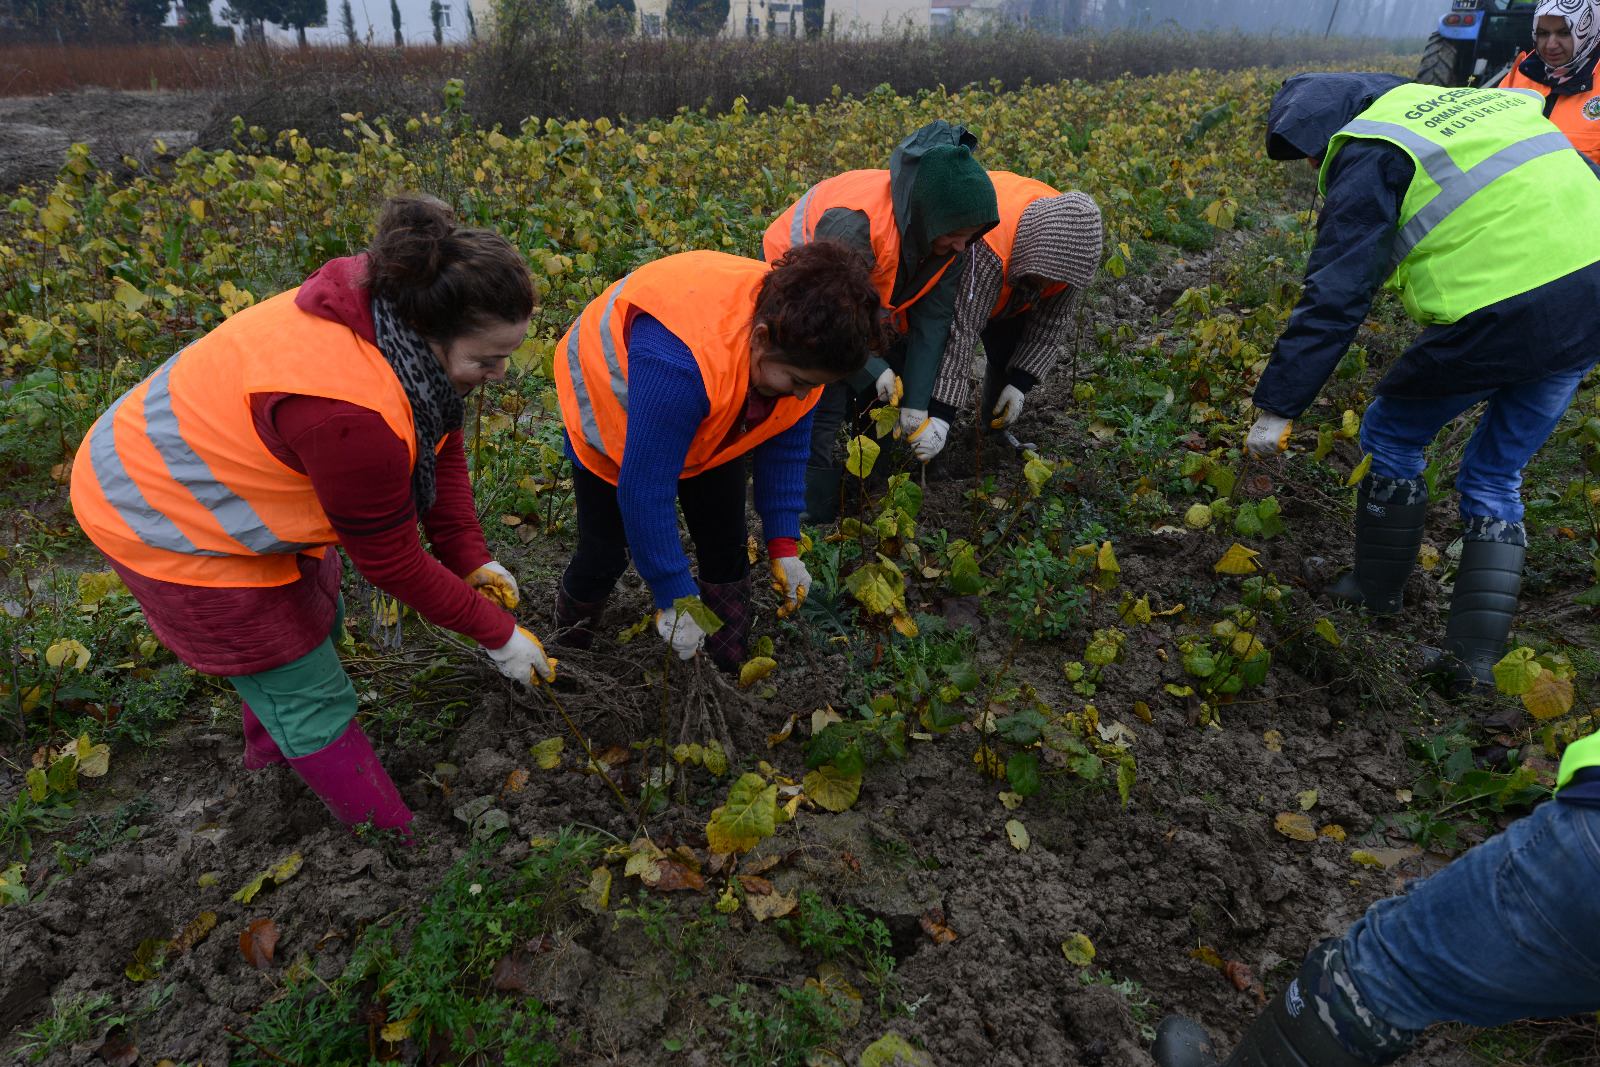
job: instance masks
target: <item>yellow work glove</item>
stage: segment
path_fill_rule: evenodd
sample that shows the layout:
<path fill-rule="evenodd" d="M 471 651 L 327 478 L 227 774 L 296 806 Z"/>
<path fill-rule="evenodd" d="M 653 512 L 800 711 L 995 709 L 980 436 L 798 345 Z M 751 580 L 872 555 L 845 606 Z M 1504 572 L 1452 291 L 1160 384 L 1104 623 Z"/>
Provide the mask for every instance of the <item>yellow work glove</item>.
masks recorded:
<path fill-rule="evenodd" d="M 772 591 L 785 600 L 776 613 L 780 617 L 785 617 L 798 609 L 803 602 L 812 583 L 812 579 L 807 568 L 798 557 L 781 557 L 770 560 L 770 570 L 773 578 Z"/>
<path fill-rule="evenodd" d="M 554 679 L 556 661 L 547 658 L 541 643 L 531 632 L 520 626 L 516 626 L 507 644 L 498 649 L 486 650 L 502 674 L 514 681 L 531 686 L 536 685 L 541 680 L 548 682 Z"/>
<path fill-rule="evenodd" d="M 463 579 L 467 584 L 507 610 L 514 610 L 519 602 L 519 586 L 513 575 L 497 561 L 491 561 L 475 569 Z"/>

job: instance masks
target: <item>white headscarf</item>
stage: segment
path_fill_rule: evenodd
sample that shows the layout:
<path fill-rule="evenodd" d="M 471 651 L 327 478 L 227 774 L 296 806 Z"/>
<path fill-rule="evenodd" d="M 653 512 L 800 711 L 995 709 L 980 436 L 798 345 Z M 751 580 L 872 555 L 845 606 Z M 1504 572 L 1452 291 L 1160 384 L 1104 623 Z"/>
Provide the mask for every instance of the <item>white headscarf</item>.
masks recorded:
<path fill-rule="evenodd" d="M 1539 0 L 1535 14 L 1535 29 L 1540 16 L 1552 15 L 1564 18 L 1567 22 L 1573 39 L 1574 53 L 1572 60 L 1562 67 L 1551 69 L 1547 67 L 1547 74 L 1557 83 L 1564 81 L 1586 64 L 1600 40 L 1600 17 L 1597 17 L 1596 0 Z"/>

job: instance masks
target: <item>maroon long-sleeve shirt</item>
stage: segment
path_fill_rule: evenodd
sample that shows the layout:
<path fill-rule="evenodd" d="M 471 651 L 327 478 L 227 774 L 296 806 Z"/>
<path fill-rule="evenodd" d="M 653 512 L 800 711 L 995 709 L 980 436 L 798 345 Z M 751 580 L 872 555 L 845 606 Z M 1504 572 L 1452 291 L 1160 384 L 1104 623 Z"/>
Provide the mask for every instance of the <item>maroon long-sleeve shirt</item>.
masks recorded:
<path fill-rule="evenodd" d="M 373 585 L 411 607 L 427 620 L 497 649 L 508 640 L 516 623 L 510 614 L 462 582 L 463 577 L 492 558 L 477 521 L 461 432 L 450 433 L 436 460 L 436 502 L 421 520 L 434 554 L 422 549 L 412 497 L 409 449 L 377 412 L 348 402 L 295 393 L 252 394 L 251 405 L 255 432 L 274 457 L 307 476 L 353 564 Z M 341 567 L 337 552 L 328 551 L 321 560 L 302 554 L 298 559 L 301 578 L 285 586 L 240 588 L 195 587 L 151 579 L 112 562 L 139 601 L 156 637 L 192 668 L 229 677 L 257 673 L 288 663 L 312 650 L 329 634 L 335 613 Z M 360 257 L 332 261 L 308 278 L 295 299 L 299 308 L 342 323 L 375 344 L 368 296 L 356 283 L 363 273 Z"/>

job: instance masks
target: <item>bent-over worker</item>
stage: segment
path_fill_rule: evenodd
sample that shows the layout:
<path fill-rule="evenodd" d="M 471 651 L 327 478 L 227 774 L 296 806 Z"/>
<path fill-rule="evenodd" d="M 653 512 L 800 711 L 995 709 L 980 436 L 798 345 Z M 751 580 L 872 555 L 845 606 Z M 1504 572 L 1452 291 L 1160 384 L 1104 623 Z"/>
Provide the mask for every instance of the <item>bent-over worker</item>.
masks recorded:
<path fill-rule="evenodd" d="M 771 262 L 790 248 L 818 239 L 837 239 L 873 258 L 872 279 L 891 324 L 904 341 L 894 356 L 896 369 L 884 358 L 873 358 L 859 375 L 825 389 L 816 410 L 806 480 L 806 514 L 811 522 L 831 522 L 836 516 L 844 470 L 833 454 L 839 426 L 875 400 L 900 404 L 899 432 L 913 442 L 931 426 L 929 411 L 935 381 L 948 339 L 964 249 L 999 222 L 995 192 L 987 174 L 971 153 L 978 139 L 963 127 L 936 120 L 905 138 L 894 150 L 887 170 L 852 170 L 817 183 L 769 226 L 764 235 L 764 258 Z M 903 395 L 896 397 L 896 370 L 901 374 Z"/>
<path fill-rule="evenodd" d="M 735 672 L 747 654 L 751 619 L 751 584 L 746 529 L 747 457 L 753 466 L 754 505 L 762 520 L 774 589 L 785 601 L 780 614 L 797 609 L 812 581 L 797 549 L 813 408 L 823 387 L 860 371 L 879 346 L 878 294 L 870 275 L 870 261 L 840 242 L 828 240 L 796 247 L 770 263 L 709 251 L 681 253 L 639 267 L 591 301 L 558 345 L 555 366 L 568 457 L 573 461 L 579 542 L 560 583 L 555 613 L 556 642 L 587 649 L 614 585 L 632 560 L 655 600 L 657 633 L 685 660 L 703 647 L 719 668 Z M 675 603 L 696 593 L 724 624 L 710 636 Z M 681 504 L 698 559 L 698 587 L 681 544 L 675 502 Z"/>
<path fill-rule="evenodd" d="M 243 310 L 178 353 L 112 405 L 90 429 L 73 467 L 71 497 L 78 520 L 138 600 L 156 637 L 197 671 L 228 677 L 243 699 L 246 767 L 288 763 L 342 823 L 408 830 L 412 816 L 355 719 L 358 697 L 335 652 L 343 616 L 339 544 L 369 582 L 431 622 L 478 640 L 505 675 L 524 684 L 552 672 L 537 638 L 516 625 L 517 582 L 489 553 L 476 516 L 462 441 L 463 397 L 482 382 L 503 378 L 506 356 L 522 342 L 537 298 L 521 256 L 501 235 L 458 227 L 446 206 L 430 197 L 402 196 L 388 200 L 366 255 L 330 261 L 296 288 Z M 422 550 L 418 520 L 429 535 L 433 556 Z"/>
<path fill-rule="evenodd" d="M 979 425 L 986 430 L 1008 430 L 1021 414 L 1027 394 L 1048 375 L 1069 337 L 1073 301 L 1098 270 L 1102 244 L 1102 217 L 1093 199 L 1081 192 L 1062 193 L 1047 184 L 1009 172 L 990 171 L 998 201 L 1000 224 L 969 245 L 968 260 L 963 266 L 950 335 L 929 407 L 930 426 L 910 442 L 917 459 L 927 462 L 944 447 L 951 423 L 970 393 L 972 358 L 981 339 L 987 363 L 978 410 Z"/>
<path fill-rule="evenodd" d="M 1598 170 L 1541 114 L 1540 101 L 1517 91 L 1425 87 L 1388 74 L 1297 74 L 1274 96 L 1269 115 L 1267 152 L 1271 158 L 1320 160 L 1320 187 L 1326 197 L 1302 295 L 1254 392 L 1259 415 L 1246 440 L 1251 453 L 1264 457 L 1286 449 L 1294 419 L 1308 408 L 1352 341 L 1380 283 L 1399 294 L 1409 315 L 1425 327 L 1383 378 L 1363 418 L 1359 440 L 1372 465 L 1358 488 L 1353 569 L 1326 590 L 1335 598 L 1382 615 L 1396 613 L 1421 545 L 1428 502 L 1424 451 L 1442 426 L 1481 402 L 1487 402 L 1455 475 L 1464 537 L 1440 662 L 1457 685 L 1493 684 L 1492 667 L 1501 657 L 1516 609 L 1526 545 L 1520 472 L 1554 429 L 1597 357 L 1594 324 L 1586 309 L 1600 306 L 1600 246 L 1586 238 L 1600 226 Z M 1528 219 L 1559 226 L 1572 240 L 1527 240 Z"/>

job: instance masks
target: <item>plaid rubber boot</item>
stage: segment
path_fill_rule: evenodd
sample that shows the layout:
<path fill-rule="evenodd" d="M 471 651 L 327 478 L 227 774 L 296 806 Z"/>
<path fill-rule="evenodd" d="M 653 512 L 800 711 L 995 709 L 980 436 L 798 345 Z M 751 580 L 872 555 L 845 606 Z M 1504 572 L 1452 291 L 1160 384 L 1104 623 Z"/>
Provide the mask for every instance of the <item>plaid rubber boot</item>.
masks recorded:
<path fill-rule="evenodd" d="M 718 668 L 728 673 L 736 674 L 748 654 L 749 634 L 752 620 L 751 605 L 751 575 L 748 571 L 743 578 L 735 582 L 721 584 L 699 583 L 702 600 L 724 624 L 718 631 L 707 636 L 704 647 Z"/>

